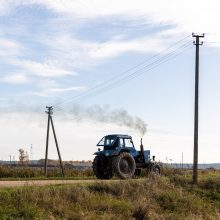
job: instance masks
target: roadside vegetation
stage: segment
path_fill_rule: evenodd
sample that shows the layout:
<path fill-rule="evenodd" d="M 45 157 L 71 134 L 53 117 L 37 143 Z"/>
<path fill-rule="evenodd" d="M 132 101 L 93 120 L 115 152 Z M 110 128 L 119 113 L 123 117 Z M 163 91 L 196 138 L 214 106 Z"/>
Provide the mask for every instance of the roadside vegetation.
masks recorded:
<path fill-rule="evenodd" d="M 0 166 L 0 180 L 20 179 L 45 179 L 44 172 L 43 168 L 31 168 L 27 166 L 10 167 L 4 166 Z M 68 179 L 87 179 L 94 178 L 94 175 L 92 169 L 84 169 L 84 170 L 65 168 L 65 178 Z M 61 174 L 61 172 L 59 168 L 48 168 L 48 178 L 51 179 L 63 178 Z"/>
<path fill-rule="evenodd" d="M 26 220 L 35 219 L 99 219 L 151 219 L 180 220 L 220 219 L 220 171 L 199 171 L 200 178 L 197 186 L 192 185 L 191 180 L 191 171 L 185 170 L 163 169 L 164 175 L 160 177 L 153 175 L 148 175 L 148 178 L 142 178 L 116 182 L 100 181 L 96 183 L 73 185 L 63 185 L 36 187 L 32 186 L 4 189 L 0 189 L 0 219 L 22 219 Z"/>

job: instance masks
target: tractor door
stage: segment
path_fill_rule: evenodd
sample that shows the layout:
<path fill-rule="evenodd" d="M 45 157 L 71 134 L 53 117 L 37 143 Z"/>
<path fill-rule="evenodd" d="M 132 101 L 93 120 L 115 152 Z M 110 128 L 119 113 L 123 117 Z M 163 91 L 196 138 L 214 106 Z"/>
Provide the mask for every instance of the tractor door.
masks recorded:
<path fill-rule="evenodd" d="M 134 157 L 138 156 L 137 155 L 137 152 L 135 148 L 134 149 L 134 145 L 133 142 L 131 138 L 124 138 L 124 145 L 127 150 L 129 150 L 130 154 Z"/>
<path fill-rule="evenodd" d="M 131 138 L 124 138 L 124 145 L 125 147 L 130 149 L 134 148 L 133 142 Z"/>
<path fill-rule="evenodd" d="M 125 147 L 124 140 L 123 138 L 119 138 L 119 147 L 124 148 Z"/>

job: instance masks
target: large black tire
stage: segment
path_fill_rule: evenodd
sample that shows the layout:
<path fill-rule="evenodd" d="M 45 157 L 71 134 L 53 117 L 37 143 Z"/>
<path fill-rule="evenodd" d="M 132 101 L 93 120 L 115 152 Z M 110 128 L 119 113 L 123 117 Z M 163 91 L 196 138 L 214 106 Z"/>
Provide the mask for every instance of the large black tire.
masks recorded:
<path fill-rule="evenodd" d="M 112 173 L 106 169 L 102 168 L 104 167 L 102 166 L 105 165 L 107 166 L 103 166 L 106 167 L 108 166 L 106 165 L 108 164 L 102 164 L 106 162 L 104 161 L 102 156 L 96 156 L 93 161 L 93 171 L 95 175 L 98 179 L 111 179 L 112 177 Z"/>
<path fill-rule="evenodd" d="M 135 172 L 136 166 L 134 158 L 128 153 L 126 152 L 124 152 L 117 156 L 112 159 L 112 168 L 114 175 L 122 179 L 127 179 L 133 177 L 133 176 Z"/>

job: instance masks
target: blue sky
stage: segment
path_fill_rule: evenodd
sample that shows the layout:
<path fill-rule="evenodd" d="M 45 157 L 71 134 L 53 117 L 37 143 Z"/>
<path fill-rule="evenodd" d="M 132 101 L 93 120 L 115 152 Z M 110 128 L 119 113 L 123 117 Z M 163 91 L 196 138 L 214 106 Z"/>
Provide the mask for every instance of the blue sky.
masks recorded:
<path fill-rule="evenodd" d="M 172 0 L 162 1 L 145 0 L 130 1 L 114 0 L 110 1 L 100 0 L 82 0 L 78 1 L 70 0 L 6 0 L 2 0 L 0 6 L 0 60 L 1 72 L 0 76 L 1 142 L 2 153 L 0 159 L 8 160 L 10 155 L 18 157 L 18 149 L 23 148 L 29 152 L 32 143 L 34 159 L 43 158 L 45 149 L 46 127 L 45 105 L 54 105 L 54 120 L 62 154 L 64 159 L 85 160 L 93 158 L 93 153 L 96 149 L 96 144 L 105 134 L 114 133 L 127 133 L 133 136 L 137 147 L 141 136 L 137 130 L 108 121 L 104 123 L 87 116 L 81 120 L 77 119 L 70 110 L 74 107 L 79 106 L 85 110 L 98 106 L 108 112 L 121 111 L 126 110 L 128 115 L 141 118 L 147 125 L 148 131 L 143 137 L 145 145 L 158 160 L 165 161 L 169 159 L 180 163 L 182 151 L 184 155 L 184 161 L 190 163 L 193 157 L 194 73 L 195 48 L 193 44 L 192 32 L 205 33 L 204 44 L 201 48 L 200 83 L 200 114 L 199 137 L 199 162 L 219 162 L 220 130 L 219 77 L 220 31 L 219 24 L 218 1 L 212 1 L 212 3 L 186 0 L 181 2 Z M 54 144 L 52 138 L 48 157 L 57 158 Z M 134 73 L 135 78 L 127 80 L 119 80 Z M 102 88 L 113 77 L 115 82 L 109 86 Z M 90 94 L 78 99 L 73 98 L 82 94 Z"/>

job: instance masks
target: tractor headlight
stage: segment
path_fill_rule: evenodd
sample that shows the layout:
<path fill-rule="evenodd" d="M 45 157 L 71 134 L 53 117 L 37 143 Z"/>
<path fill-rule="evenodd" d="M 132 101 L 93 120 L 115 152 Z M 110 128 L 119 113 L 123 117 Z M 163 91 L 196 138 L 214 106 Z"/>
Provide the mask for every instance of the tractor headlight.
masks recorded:
<path fill-rule="evenodd" d="M 105 156 L 109 156 L 110 154 L 111 153 L 107 152 L 106 151 Z"/>

